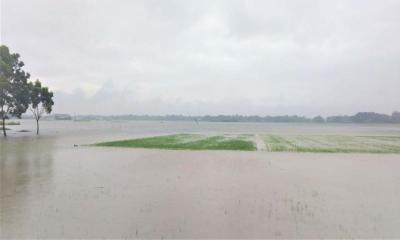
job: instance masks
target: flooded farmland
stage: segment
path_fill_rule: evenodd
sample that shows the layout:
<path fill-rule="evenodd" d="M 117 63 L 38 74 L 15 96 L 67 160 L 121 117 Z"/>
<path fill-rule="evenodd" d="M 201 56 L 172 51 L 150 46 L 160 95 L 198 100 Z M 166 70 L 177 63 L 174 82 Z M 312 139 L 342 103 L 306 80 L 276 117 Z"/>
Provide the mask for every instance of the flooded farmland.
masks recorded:
<path fill-rule="evenodd" d="M 35 131 L 35 122 L 23 119 L 21 126 L 12 126 L 7 139 L 0 139 L 0 185 L 1 189 L 0 215 L 0 238 L 7 238 L 292 238 L 357 238 L 398 237 L 400 221 L 400 154 L 299 153 L 254 151 L 196 151 L 89 147 L 84 145 L 98 142 L 181 133 L 212 134 L 233 134 L 332 135 L 357 136 L 400 136 L 400 125 L 307 124 L 227 123 L 159 122 L 120 121 L 110 122 L 102 121 L 84 122 L 62 121 L 42 121 L 42 136 L 36 137 L 33 132 L 19 132 L 23 130 Z"/>

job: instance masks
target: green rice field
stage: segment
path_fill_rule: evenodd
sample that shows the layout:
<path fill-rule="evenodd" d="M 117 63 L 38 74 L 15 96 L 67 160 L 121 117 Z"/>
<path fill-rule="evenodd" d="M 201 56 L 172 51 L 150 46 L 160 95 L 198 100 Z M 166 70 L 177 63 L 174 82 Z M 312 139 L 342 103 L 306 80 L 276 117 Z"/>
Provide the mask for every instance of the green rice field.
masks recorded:
<path fill-rule="evenodd" d="M 315 152 L 338 153 L 400 153 L 400 136 L 355 136 L 333 135 L 261 135 L 261 142 L 266 146 L 261 148 L 257 142 L 256 135 L 251 134 L 229 135 L 216 135 L 212 136 L 196 134 L 174 134 L 176 135 L 159 136 L 144 138 L 98 143 L 94 146 L 120 147 L 143 148 L 165 149 L 188 150 L 232 150 L 253 151 L 257 150 L 261 151 L 278 152 Z"/>
<path fill-rule="evenodd" d="M 119 147 L 144 148 L 168 149 L 205 150 L 238 150 L 249 151 L 256 150 L 254 142 L 250 140 L 247 135 L 232 136 L 228 135 L 209 136 L 194 134 L 174 134 L 176 135 L 161 136 L 145 138 L 126 140 L 109 142 L 99 143 L 94 145 L 98 146 Z"/>
<path fill-rule="evenodd" d="M 329 152 L 336 153 L 334 152 L 353 153 L 400 153 L 400 137 L 396 136 L 352 136 L 330 135 L 290 135 L 286 136 L 274 135 L 267 135 L 264 140 L 269 150 L 277 152 Z"/>

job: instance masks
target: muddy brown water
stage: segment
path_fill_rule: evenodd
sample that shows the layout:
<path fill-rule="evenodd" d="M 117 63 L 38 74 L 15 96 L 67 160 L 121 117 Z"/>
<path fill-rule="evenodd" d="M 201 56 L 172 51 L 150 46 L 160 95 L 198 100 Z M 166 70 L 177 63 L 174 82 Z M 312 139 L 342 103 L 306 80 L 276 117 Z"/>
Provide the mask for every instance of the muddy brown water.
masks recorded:
<path fill-rule="evenodd" d="M 400 127 L 395 125 L 342 125 L 213 123 L 145 122 L 42 122 L 42 136 L 33 136 L 34 122 L 24 120 L 21 126 L 14 126 L 7 139 L 0 139 L 0 215 L 0 238 L 292 238 L 363 238 L 400 237 L 400 155 L 386 154 L 340 154 L 286 153 L 220 151 L 179 151 L 109 148 L 75 146 L 109 140 L 185 132 L 204 133 L 256 133 L 382 135 L 400 135 Z M 16 132 L 26 128 L 33 133 Z"/>

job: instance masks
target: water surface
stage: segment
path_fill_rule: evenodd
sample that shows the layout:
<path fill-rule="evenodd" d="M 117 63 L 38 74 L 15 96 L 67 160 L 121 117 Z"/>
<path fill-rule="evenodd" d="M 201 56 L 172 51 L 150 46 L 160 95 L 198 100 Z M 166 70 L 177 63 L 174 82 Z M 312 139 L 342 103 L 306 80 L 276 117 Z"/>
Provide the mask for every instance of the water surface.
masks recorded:
<path fill-rule="evenodd" d="M 1 200 L 0 238 L 136 238 L 196 238 L 200 237 L 229 238 L 305 237 L 309 238 L 328 237 L 334 238 L 367 237 L 400 237 L 400 173 L 400 155 L 383 154 L 318 154 L 217 151 L 178 151 L 110 148 L 73 146 L 111 140 L 177 133 L 244 133 L 386 135 L 400 135 L 400 127 L 395 125 L 333 125 L 299 124 L 225 123 L 154 122 L 123 121 L 119 122 L 102 122 L 42 121 L 42 136 L 37 137 L 32 133 L 20 133 L 16 130 L 27 129 L 34 131 L 34 121 L 23 120 L 21 126 L 14 126 L 7 139 L 0 139 L 0 174 Z"/>

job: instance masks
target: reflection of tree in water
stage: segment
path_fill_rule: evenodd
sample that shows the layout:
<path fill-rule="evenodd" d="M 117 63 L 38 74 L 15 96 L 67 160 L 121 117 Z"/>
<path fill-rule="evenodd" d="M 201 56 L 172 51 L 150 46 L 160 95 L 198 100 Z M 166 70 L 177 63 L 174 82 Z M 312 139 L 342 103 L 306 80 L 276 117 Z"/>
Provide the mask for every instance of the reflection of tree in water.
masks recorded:
<path fill-rule="evenodd" d="M 3 194 L 5 189 L 7 195 L 16 193 L 16 189 L 27 186 L 30 182 L 40 180 L 50 177 L 52 168 L 52 163 L 53 159 L 52 154 L 55 138 L 34 138 L 26 137 L 28 138 L 12 139 L 3 139 L 0 143 L 1 185 Z"/>
<path fill-rule="evenodd" d="M 12 219 L 19 216 L 24 216 L 20 214 L 29 204 L 29 196 L 36 194 L 47 194 L 51 188 L 51 180 L 53 164 L 53 152 L 55 138 L 35 138 L 27 137 L 25 138 L 20 138 L 0 139 L 0 196 L 2 200 L 0 203 L 0 209 L 3 215 L 1 219 L 0 225 L 6 226 L 6 219 Z M 21 221 L 21 218 L 15 221 Z M 3 233 L 7 235 L 4 231 Z"/>

